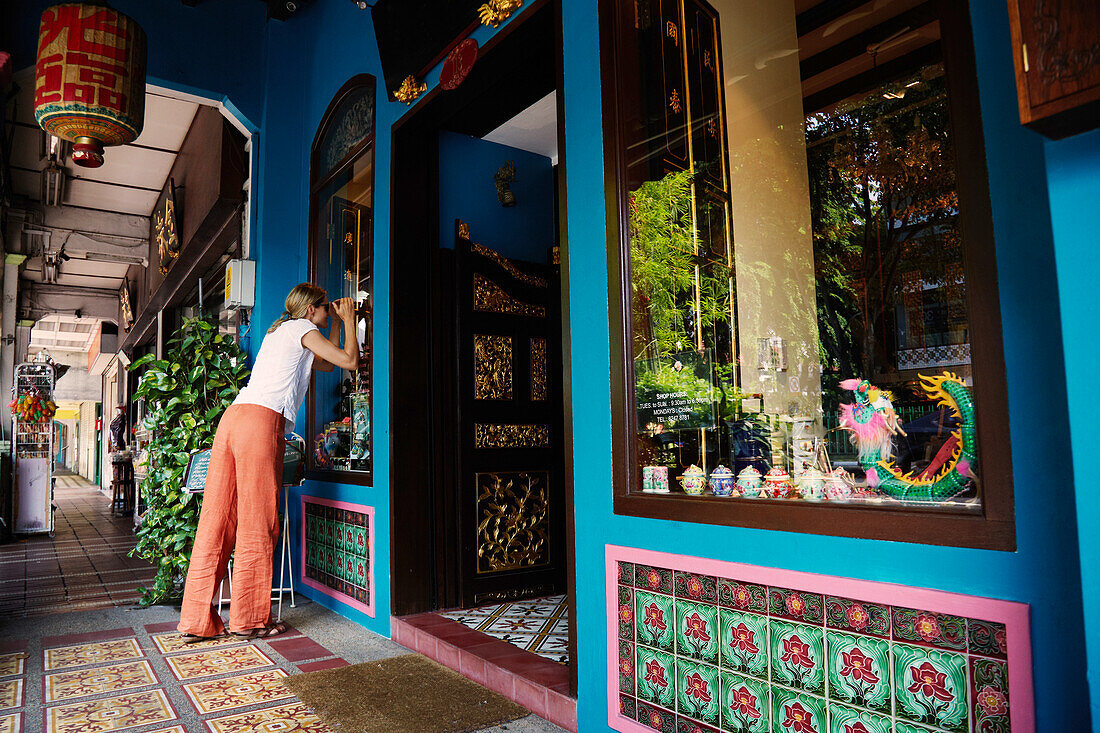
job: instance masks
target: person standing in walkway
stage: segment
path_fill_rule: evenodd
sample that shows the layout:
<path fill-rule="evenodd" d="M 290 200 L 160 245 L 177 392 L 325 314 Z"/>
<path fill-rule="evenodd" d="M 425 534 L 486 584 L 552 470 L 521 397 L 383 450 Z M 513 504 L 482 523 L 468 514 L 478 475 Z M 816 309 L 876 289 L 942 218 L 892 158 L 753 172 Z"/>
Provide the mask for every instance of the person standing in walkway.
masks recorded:
<path fill-rule="evenodd" d="M 335 367 L 352 370 L 358 366 L 359 350 L 353 300 L 346 298 L 329 303 L 324 289 L 310 283 L 300 283 L 289 292 L 282 317 L 273 324 L 264 338 L 248 383 L 226 411 L 217 427 L 207 475 L 203 503 L 187 576 L 178 629 L 187 643 L 225 635 L 225 626 L 216 611 L 215 596 L 226 573 L 229 557 L 235 550 L 229 620 L 229 632 L 249 639 L 273 636 L 285 630 L 285 626 L 271 622 L 271 596 L 273 551 L 278 534 L 277 517 L 286 431 L 291 430 L 309 384 L 311 370 L 330 371 Z M 333 321 L 328 339 L 318 329 L 330 326 L 330 315 Z M 343 347 L 339 348 L 339 322 L 343 322 Z"/>

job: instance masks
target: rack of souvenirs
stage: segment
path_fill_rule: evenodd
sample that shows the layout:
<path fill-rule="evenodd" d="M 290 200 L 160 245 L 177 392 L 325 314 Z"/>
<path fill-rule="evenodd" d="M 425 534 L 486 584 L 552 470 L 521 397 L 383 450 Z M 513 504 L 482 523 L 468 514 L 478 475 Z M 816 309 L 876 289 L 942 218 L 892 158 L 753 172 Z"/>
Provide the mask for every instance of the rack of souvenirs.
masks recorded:
<path fill-rule="evenodd" d="M 15 531 L 20 533 L 53 532 L 53 471 L 54 431 L 52 419 L 56 411 L 56 405 L 52 399 L 55 380 L 54 366 L 47 362 L 26 362 L 17 365 L 15 372 L 14 396 L 9 405 L 13 420 L 13 447 L 16 493 Z"/>

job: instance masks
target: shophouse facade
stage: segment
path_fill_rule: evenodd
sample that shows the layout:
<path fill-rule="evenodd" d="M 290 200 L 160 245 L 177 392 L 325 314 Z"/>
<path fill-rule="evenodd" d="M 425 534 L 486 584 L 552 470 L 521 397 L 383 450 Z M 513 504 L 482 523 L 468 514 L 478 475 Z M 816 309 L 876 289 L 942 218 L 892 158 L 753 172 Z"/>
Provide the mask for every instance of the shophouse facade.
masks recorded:
<path fill-rule="evenodd" d="M 996 327 L 993 372 L 1004 370 L 1001 387 L 977 392 L 1001 447 L 983 452 L 987 502 L 965 516 L 985 529 L 960 529 L 952 512 L 872 509 L 841 522 L 827 501 L 814 513 L 761 510 L 754 520 L 680 494 L 671 505 L 639 491 L 642 467 L 631 454 L 632 421 L 623 421 L 630 337 L 624 337 L 621 232 L 629 215 L 607 116 L 624 112 L 609 54 L 626 53 L 607 38 L 617 27 L 610 18 L 630 4 L 598 0 L 526 3 L 498 27 L 478 25 L 472 33 L 485 59 L 538 14 L 553 28 L 550 84 L 558 92 L 557 237 L 547 236 L 541 247 L 559 246 L 561 308 L 563 421 L 554 434 L 562 450 L 566 578 L 573 606 L 578 730 L 634 730 L 676 710 L 676 700 L 645 690 L 646 662 L 697 669 L 708 696 L 735 713 L 770 705 L 774 731 L 795 709 L 857 710 L 850 721 L 871 721 L 884 708 L 829 696 L 839 684 L 760 677 L 716 649 L 738 641 L 723 635 L 694 652 L 646 634 L 645 613 L 686 609 L 719 623 L 734 614 L 767 616 L 773 643 L 799 623 L 816 627 L 804 641 L 824 655 L 844 638 L 879 640 L 895 676 L 917 675 L 923 661 L 953 665 L 966 689 L 949 690 L 961 718 L 904 716 L 893 706 L 901 730 L 967 730 L 987 719 L 1020 730 L 1081 731 L 1100 720 L 1100 594 L 1096 566 L 1100 505 L 1094 494 L 1092 418 L 1100 404 L 1089 378 L 1097 357 L 1090 306 L 1099 270 L 1089 214 L 1100 200 L 1100 130 L 1051 141 L 1019 124 L 1008 11 L 1004 0 L 970 0 L 967 11 L 975 85 L 966 88 L 979 155 L 958 164 L 984 166 L 983 188 L 969 193 L 985 211 L 990 233 L 982 291 L 995 293 L 971 330 Z M 392 98 L 370 14 L 343 0 L 314 0 L 285 22 L 267 21 L 252 3 L 116 2 L 112 5 L 136 19 L 149 36 L 149 82 L 223 104 L 252 134 L 249 253 L 256 262 L 256 302 L 244 346 L 253 356 L 291 286 L 313 276 L 329 278 L 309 243 L 326 196 L 343 196 L 372 218 L 371 227 L 353 230 L 373 259 L 354 287 L 370 292 L 370 472 L 311 466 L 306 482 L 290 494 L 295 583 L 302 593 L 382 636 L 391 636 L 395 617 L 431 607 L 428 569 L 409 549 L 412 540 L 432 543 L 407 501 L 424 491 L 411 441 L 434 442 L 413 387 L 432 384 L 431 350 L 409 336 L 410 306 L 431 287 L 414 252 L 416 206 L 406 198 L 420 112 L 444 98 L 442 58 L 416 79 L 426 90 L 408 105 Z M 369 586 L 361 596 L 328 587 L 306 570 L 310 506 L 343 509 L 369 518 Z M 362 98 L 373 83 L 373 133 L 359 134 L 328 163 L 318 161 L 324 123 L 343 113 L 339 101 Z M 17 12 L 17 69 L 30 64 L 40 2 L 22 2 Z M 894 630 L 860 636 L 863 623 L 830 621 L 834 605 L 886 614 Z M 697 683 L 681 688 L 680 715 L 721 728 L 727 712 L 710 719 Z M 421 210 L 443 247 L 450 227 L 443 214 Z M 942 681 L 913 678 L 911 694 L 936 693 Z M 737 604 L 738 587 L 764 594 L 763 606 Z M 461 239 L 477 242 L 493 225 L 474 223 Z M 940 626 L 926 638 L 916 626 L 923 612 Z M 311 401 L 296 423 L 299 433 L 314 425 Z M 903 636 L 897 611 L 912 612 L 913 635 Z M 534 261 L 533 253 L 498 246 L 506 256 Z M 738 708 L 739 689 L 755 694 Z M 791 649 L 775 648 L 772 665 Z"/>

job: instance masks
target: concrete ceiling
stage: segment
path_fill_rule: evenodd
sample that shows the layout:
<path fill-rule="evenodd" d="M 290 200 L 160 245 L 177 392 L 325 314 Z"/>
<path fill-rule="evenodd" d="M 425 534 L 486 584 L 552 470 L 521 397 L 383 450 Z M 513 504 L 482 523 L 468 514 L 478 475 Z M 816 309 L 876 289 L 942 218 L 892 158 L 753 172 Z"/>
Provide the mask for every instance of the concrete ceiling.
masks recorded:
<path fill-rule="evenodd" d="M 558 161 L 556 90 L 543 98 L 483 137 L 484 140 L 520 149 L 550 158 L 555 166 Z"/>
<path fill-rule="evenodd" d="M 99 323 L 97 318 L 78 318 L 74 315 L 54 314 L 40 319 L 31 330 L 30 353 L 36 353 L 44 349 L 52 354 L 59 351 L 74 352 L 87 352 L 94 340 Z"/>

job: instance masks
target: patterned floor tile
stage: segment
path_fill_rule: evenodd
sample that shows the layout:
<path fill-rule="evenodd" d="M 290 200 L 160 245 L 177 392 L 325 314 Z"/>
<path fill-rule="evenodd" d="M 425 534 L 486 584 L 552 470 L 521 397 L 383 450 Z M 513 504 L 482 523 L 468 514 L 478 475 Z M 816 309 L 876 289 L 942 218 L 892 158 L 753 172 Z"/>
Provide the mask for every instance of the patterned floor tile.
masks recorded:
<path fill-rule="evenodd" d="M 4 715 L 0 716 L 0 733 L 21 733 L 22 729 L 22 713 L 16 713 L 14 714 Z"/>
<path fill-rule="evenodd" d="M 200 715 L 216 712 L 221 712 L 250 705 L 294 698 L 293 693 L 280 681 L 288 675 L 280 669 L 276 669 L 239 676 L 184 685 L 184 689 Z"/>
<path fill-rule="evenodd" d="M 248 643 L 244 640 L 233 636 L 223 636 L 189 644 L 184 642 L 182 636 L 179 632 L 171 632 L 162 634 L 158 634 L 152 637 L 154 644 L 162 654 L 169 654 L 184 651 L 193 651 L 215 647 L 231 646 Z"/>
<path fill-rule="evenodd" d="M 164 658 L 170 669 L 178 680 L 188 680 L 207 676 L 232 672 L 242 672 L 274 664 L 273 661 L 255 647 L 250 646 L 215 649 L 207 651 Z"/>
<path fill-rule="evenodd" d="M 322 723 L 318 717 L 307 709 L 303 703 L 296 702 L 291 704 L 213 719 L 206 723 L 212 733 L 266 733 L 278 731 L 280 733 L 332 733 L 330 729 Z"/>
<path fill-rule="evenodd" d="M 45 676 L 45 702 L 52 703 L 92 695 L 110 692 L 119 692 L 158 683 L 157 678 L 149 662 L 145 660 L 87 669 L 50 674 Z"/>
<path fill-rule="evenodd" d="M 130 638 L 48 649 L 44 652 L 45 670 L 50 671 L 96 663 L 122 661 L 140 658 L 144 655 L 136 639 Z"/>
<path fill-rule="evenodd" d="M 439 614 L 471 628 L 560 663 L 568 663 L 568 610 L 565 596 L 561 595 L 455 611 Z"/>
<path fill-rule="evenodd" d="M 46 714 L 46 733 L 100 733 L 106 731 L 115 731 L 172 720 L 177 718 L 166 694 L 162 689 L 69 704 L 48 708 Z"/>
<path fill-rule="evenodd" d="M 24 652 L 0 655 L 0 677 L 23 674 L 25 667 L 25 660 L 28 655 Z"/>
<path fill-rule="evenodd" d="M 0 710 L 5 710 L 13 708 L 21 707 L 23 703 L 24 680 L 21 678 L 10 680 L 0 681 Z"/>
<path fill-rule="evenodd" d="M 178 725 L 170 728 L 156 729 L 147 733 L 188 733 L 183 726 Z"/>

